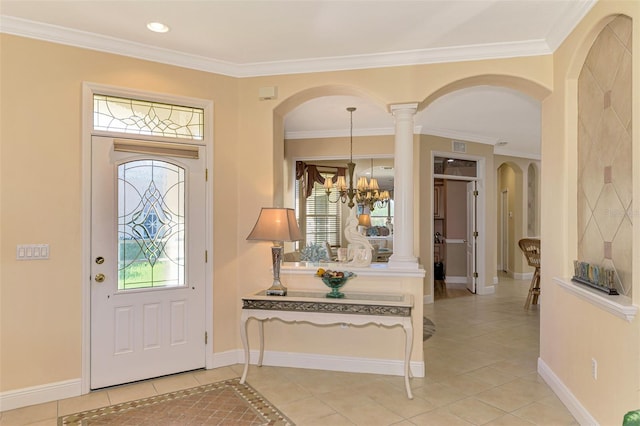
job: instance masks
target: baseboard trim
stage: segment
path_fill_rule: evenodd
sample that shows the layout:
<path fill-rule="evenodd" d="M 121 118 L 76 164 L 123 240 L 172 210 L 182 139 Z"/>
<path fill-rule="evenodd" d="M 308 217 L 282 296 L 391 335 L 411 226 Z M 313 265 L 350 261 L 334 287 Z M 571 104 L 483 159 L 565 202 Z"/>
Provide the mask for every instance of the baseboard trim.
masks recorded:
<path fill-rule="evenodd" d="M 0 411 L 5 411 L 67 398 L 81 396 L 81 378 L 69 380 L 4 392 L 0 393 Z"/>
<path fill-rule="evenodd" d="M 282 352 L 270 351 L 264 351 L 263 365 L 272 366 L 322 370 L 361 373 L 366 373 L 387 375 L 404 376 L 404 362 L 401 360 L 397 360 L 370 358 L 363 358 L 327 355 Z M 424 362 L 416 361 L 411 361 L 410 366 L 411 372 L 413 377 L 425 377 L 425 367 Z M 250 352 L 250 364 L 257 364 L 259 353 L 258 349 Z M 239 363 L 244 363 L 244 356 L 243 351 L 239 351 Z"/>
<path fill-rule="evenodd" d="M 467 282 L 467 277 L 465 276 L 445 276 L 445 281 L 448 285 L 449 283 L 453 284 L 466 284 Z"/>
<path fill-rule="evenodd" d="M 513 274 L 513 278 L 519 280 L 531 280 L 533 277 L 533 272 L 522 273 L 518 273 L 514 272 Z"/>
<path fill-rule="evenodd" d="M 434 303 L 434 299 L 433 295 L 424 295 L 423 298 L 423 304 L 430 304 Z"/>
<path fill-rule="evenodd" d="M 591 416 L 591 415 L 573 394 L 570 390 L 551 369 L 541 358 L 538 358 L 538 373 L 558 397 L 577 421 L 581 425 L 598 425 L 597 420 Z"/>
<path fill-rule="evenodd" d="M 208 369 L 219 368 L 229 366 L 243 362 L 244 357 L 243 355 L 243 351 L 239 350 L 231 350 L 223 352 L 214 353 L 212 357 L 212 363 L 211 367 L 207 366 Z"/>
<path fill-rule="evenodd" d="M 264 351 L 263 365 L 285 367 L 363 373 L 404 376 L 404 362 L 400 360 L 349 357 L 328 355 Z M 76 379 L 9 391 L 0 393 L 0 412 L 82 395 L 81 378 Z M 244 350 L 238 349 L 213 354 L 211 368 L 217 368 L 244 363 Z M 425 377 L 425 371 L 424 362 L 410 361 L 412 377 Z M 250 364 L 257 364 L 259 350 L 252 350 L 250 354 Z"/>
<path fill-rule="evenodd" d="M 497 291 L 496 290 L 494 285 L 487 285 L 483 287 L 485 288 L 480 289 L 479 285 L 478 287 L 477 285 L 477 289 L 476 293 L 479 295 L 488 295 L 493 294 Z"/>

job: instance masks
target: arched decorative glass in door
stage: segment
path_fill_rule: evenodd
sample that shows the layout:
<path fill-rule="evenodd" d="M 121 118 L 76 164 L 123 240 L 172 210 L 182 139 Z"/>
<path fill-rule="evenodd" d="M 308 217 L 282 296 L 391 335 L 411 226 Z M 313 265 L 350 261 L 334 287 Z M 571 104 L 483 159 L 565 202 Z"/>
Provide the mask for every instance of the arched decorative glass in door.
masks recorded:
<path fill-rule="evenodd" d="M 185 170 L 181 167 L 165 161 L 153 160 L 137 160 L 118 165 L 118 289 L 123 290 L 175 286 L 183 286 L 185 282 Z"/>

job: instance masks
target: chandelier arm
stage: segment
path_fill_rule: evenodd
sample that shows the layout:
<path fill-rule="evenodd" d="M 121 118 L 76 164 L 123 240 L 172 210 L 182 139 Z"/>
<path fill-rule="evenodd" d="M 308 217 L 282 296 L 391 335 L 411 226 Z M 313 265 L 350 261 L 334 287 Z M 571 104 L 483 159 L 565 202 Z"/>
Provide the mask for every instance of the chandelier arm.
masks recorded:
<path fill-rule="evenodd" d="M 337 203 L 340 199 L 339 195 L 335 200 L 331 200 L 330 195 L 331 197 L 332 192 L 330 190 L 326 190 L 325 192 L 327 196 L 327 201 L 330 203 Z"/>

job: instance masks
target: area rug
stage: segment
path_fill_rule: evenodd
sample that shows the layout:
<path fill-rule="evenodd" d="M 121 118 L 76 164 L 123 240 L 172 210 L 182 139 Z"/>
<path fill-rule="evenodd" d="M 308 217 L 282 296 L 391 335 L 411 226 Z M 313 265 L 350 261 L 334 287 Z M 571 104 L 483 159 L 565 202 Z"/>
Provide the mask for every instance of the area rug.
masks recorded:
<path fill-rule="evenodd" d="M 193 388 L 91 410 L 59 417 L 57 425 L 152 425 L 156 426 L 167 425 L 293 425 L 283 414 L 248 384 L 240 384 L 237 378 Z"/>
<path fill-rule="evenodd" d="M 425 341 L 431 337 L 435 332 L 435 324 L 429 319 L 425 317 L 423 317 L 423 341 Z"/>

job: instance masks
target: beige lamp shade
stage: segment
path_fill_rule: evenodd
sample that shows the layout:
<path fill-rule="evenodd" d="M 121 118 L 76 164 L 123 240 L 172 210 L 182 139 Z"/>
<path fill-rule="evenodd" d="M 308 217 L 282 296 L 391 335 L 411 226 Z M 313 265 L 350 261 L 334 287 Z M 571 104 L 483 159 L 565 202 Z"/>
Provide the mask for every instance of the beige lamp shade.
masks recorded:
<path fill-rule="evenodd" d="M 363 226 L 368 228 L 371 227 L 371 218 L 369 214 L 368 214 L 362 213 L 364 214 L 360 214 L 358 218 L 358 225 Z"/>
<path fill-rule="evenodd" d="M 288 208 L 262 208 L 257 221 L 246 240 L 279 241 L 298 241 L 303 239 L 302 235 L 297 223 L 294 209 Z"/>

